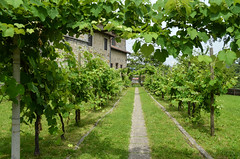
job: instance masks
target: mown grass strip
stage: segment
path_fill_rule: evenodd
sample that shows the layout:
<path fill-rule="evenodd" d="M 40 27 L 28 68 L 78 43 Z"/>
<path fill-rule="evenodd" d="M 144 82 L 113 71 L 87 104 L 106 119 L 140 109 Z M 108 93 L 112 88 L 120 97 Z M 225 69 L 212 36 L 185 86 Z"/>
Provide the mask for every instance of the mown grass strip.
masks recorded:
<path fill-rule="evenodd" d="M 155 98 L 154 100 L 154 97 L 150 95 L 151 97 L 158 105 L 164 112 L 166 114 L 167 114 L 170 119 L 172 119 L 172 120 L 178 128 L 189 141 L 191 145 L 192 145 L 197 148 L 202 155 L 206 158 L 209 159 L 213 159 L 211 155 L 210 155 L 198 144 L 194 138 L 192 138 L 192 135 L 191 137 L 187 131 L 186 133 L 186 130 L 181 126 L 177 120 L 173 117 L 172 116 L 166 109 L 166 108 L 161 105 Z"/>
<path fill-rule="evenodd" d="M 201 114 L 201 120 L 196 123 L 191 122 L 191 120 L 187 120 L 187 107 L 185 107 L 183 111 L 178 111 L 176 106 L 170 106 L 170 101 L 165 101 L 158 99 L 163 106 L 170 112 L 172 116 L 178 120 L 178 121 L 193 138 L 208 152 L 215 158 L 231 158 L 235 159 L 240 158 L 240 100 L 240 96 L 224 95 L 216 97 L 218 102 L 222 107 L 220 111 L 220 116 L 215 115 L 215 136 L 210 136 L 210 132 L 209 113 L 202 111 Z"/>
<path fill-rule="evenodd" d="M 120 101 L 118 105 L 111 114 L 107 115 L 91 133 L 86 137 L 84 141 L 74 153 L 73 153 L 71 158 L 92 159 L 117 159 L 128 158 L 128 147 L 130 138 L 131 124 L 131 117 L 133 109 L 134 97 L 134 88 L 130 88 L 127 93 Z"/>
<path fill-rule="evenodd" d="M 140 88 L 140 94 L 143 112 L 144 112 L 144 116 L 151 149 L 152 153 L 151 154 L 152 158 L 155 159 L 161 158 L 162 159 L 175 158 L 179 159 L 180 158 L 202 158 L 202 157 L 198 151 L 194 148 L 189 145 L 186 140 L 170 118 L 160 109 L 143 88 Z"/>
<path fill-rule="evenodd" d="M 117 105 L 121 99 L 123 97 L 120 97 L 109 111 L 108 111 L 99 119 L 98 119 L 91 129 L 85 134 L 84 135 L 77 143 L 74 149 L 75 150 L 76 150 L 80 147 L 79 146 L 91 132 L 95 129 L 99 122 L 101 122 L 105 117 L 106 116 L 112 112 Z M 65 159 L 69 159 L 72 157 L 70 156 L 69 156 Z M 125 96 L 127 92 L 123 95 L 124 96 Z"/>
<path fill-rule="evenodd" d="M 88 110 L 81 112 L 81 121 L 79 126 L 75 126 L 75 119 L 74 121 L 75 116 L 74 112 L 70 112 L 70 119 L 68 123 L 66 118 L 65 120 L 65 124 L 66 135 L 65 133 L 66 140 L 61 140 L 60 136 L 62 132 L 60 128 L 61 127 L 60 123 L 58 124 L 59 128 L 58 134 L 50 135 L 48 131 L 47 121 L 43 115 L 42 122 L 42 126 L 43 130 L 40 133 L 40 152 L 41 154 L 39 158 L 49 159 L 56 158 L 64 158 L 70 154 L 74 153 L 73 147 L 78 139 L 89 131 L 93 126 L 105 113 L 111 109 L 113 105 L 117 100 L 115 98 L 113 101 L 109 101 L 108 105 L 102 109 L 97 111 Z M 0 159 L 7 159 L 11 157 L 11 102 L 4 100 L 0 105 L 0 128 L 1 126 L 0 135 Z M 34 149 L 34 124 L 27 125 L 25 124 L 21 124 L 21 158 L 33 159 L 37 158 L 33 155 Z"/>

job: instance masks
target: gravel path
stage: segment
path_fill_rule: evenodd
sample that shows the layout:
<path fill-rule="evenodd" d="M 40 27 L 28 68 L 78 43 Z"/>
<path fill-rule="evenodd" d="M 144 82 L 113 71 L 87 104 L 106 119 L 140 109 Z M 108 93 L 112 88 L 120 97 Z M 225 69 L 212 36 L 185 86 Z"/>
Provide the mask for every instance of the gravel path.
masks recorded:
<path fill-rule="evenodd" d="M 131 136 L 129 148 L 129 159 L 149 159 L 151 158 L 150 153 L 149 143 L 147 135 L 147 131 L 145 125 L 144 117 L 143 115 L 142 108 L 140 100 L 139 92 L 138 88 L 135 88 L 134 111 L 133 109 L 132 119 L 132 123 Z"/>

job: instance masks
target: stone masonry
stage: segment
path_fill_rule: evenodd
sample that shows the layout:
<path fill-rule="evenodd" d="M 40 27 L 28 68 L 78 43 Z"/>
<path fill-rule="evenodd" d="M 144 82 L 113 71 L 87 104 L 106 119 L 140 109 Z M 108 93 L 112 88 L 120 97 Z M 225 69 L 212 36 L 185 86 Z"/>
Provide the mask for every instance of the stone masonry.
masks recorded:
<path fill-rule="evenodd" d="M 65 38 L 70 44 L 73 49 L 73 51 L 75 54 L 77 59 L 80 61 L 81 57 L 81 53 L 86 50 L 92 53 L 99 53 L 108 64 L 114 68 L 118 69 L 119 68 L 123 68 L 127 67 L 127 57 L 126 44 L 126 40 L 122 39 L 120 43 L 115 42 L 113 46 L 112 40 L 115 40 L 112 34 L 110 34 L 102 32 L 95 32 L 92 36 L 92 44 L 90 47 L 89 42 L 88 35 L 81 35 L 78 37 L 65 36 Z M 107 47 L 105 50 L 105 43 L 107 40 Z"/>

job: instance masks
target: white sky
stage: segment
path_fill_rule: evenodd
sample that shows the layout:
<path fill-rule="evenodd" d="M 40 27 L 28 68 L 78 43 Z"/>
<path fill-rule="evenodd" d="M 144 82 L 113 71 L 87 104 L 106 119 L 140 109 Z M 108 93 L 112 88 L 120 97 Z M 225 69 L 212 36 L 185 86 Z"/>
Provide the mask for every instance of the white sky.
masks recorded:
<path fill-rule="evenodd" d="M 221 49 L 222 51 L 223 44 L 222 42 L 214 42 L 213 44 L 213 48 L 214 54 L 217 54 Z M 129 39 L 131 40 L 127 40 L 126 48 L 128 50 L 126 51 L 133 52 L 132 47 L 135 41 L 136 40 Z M 177 61 L 172 57 L 174 56 L 169 56 L 164 63 L 164 64 L 168 65 L 172 65 L 171 66 L 175 64 Z M 149 0 L 153 3 L 154 3 L 158 0 Z M 208 4 L 208 0 L 201 0 L 207 2 Z M 172 30 L 173 33 L 177 31 L 176 30 Z M 207 47 L 207 45 L 203 45 L 203 47 Z"/>

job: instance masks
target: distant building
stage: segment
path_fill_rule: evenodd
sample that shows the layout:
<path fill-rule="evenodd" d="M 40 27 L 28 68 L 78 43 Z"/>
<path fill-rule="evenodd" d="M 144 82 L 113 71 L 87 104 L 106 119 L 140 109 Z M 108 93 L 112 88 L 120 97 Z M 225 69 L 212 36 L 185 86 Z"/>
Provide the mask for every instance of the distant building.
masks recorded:
<path fill-rule="evenodd" d="M 126 40 L 122 39 L 118 44 L 115 40 L 115 35 L 109 32 L 100 31 L 96 31 L 93 35 L 80 35 L 78 38 L 70 36 L 65 35 L 65 39 L 69 42 L 73 49 L 73 51 L 80 62 L 81 55 L 81 51 L 87 50 L 90 52 L 96 52 L 102 55 L 109 64 L 109 66 L 117 69 L 119 68 L 123 68 L 127 67 L 127 56 L 128 52 L 126 50 Z"/>

